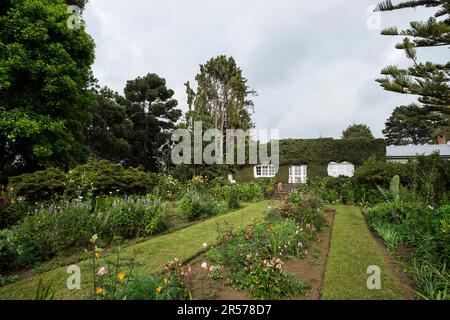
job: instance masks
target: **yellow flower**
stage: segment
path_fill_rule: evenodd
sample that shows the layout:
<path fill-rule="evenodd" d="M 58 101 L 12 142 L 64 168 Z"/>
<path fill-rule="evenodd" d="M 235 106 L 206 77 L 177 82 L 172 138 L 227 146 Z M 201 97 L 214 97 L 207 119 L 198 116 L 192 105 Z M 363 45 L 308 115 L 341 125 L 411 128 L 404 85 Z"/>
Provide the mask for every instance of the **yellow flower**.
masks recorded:
<path fill-rule="evenodd" d="M 96 258 L 99 258 L 100 256 L 100 254 L 97 250 L 95 253 Z"/>
<path fill-rule="evenodd" d="M 97 294 L 102 295 L 105 293 L 105 289 L 103 288 L 97 288 L 96 291 Z"/>
<path fill-rule="evenodd" d="M 161 285 L 160 287 L 156 288 L 156 292 L 159 294 L 162 290 L 162 289 Z"/>
<path fill-rule="evenodd" d="M 168 278 L 164 278 L 163 280 L 166 285 L 169 281 L 169 279 Z"/>
<path fill-rule="evenodd" d="M 124 280 L 126 276 L 125 273 L 119 273 L 117 277 L 119 279 L 117 280 L 123 281 Z"/>

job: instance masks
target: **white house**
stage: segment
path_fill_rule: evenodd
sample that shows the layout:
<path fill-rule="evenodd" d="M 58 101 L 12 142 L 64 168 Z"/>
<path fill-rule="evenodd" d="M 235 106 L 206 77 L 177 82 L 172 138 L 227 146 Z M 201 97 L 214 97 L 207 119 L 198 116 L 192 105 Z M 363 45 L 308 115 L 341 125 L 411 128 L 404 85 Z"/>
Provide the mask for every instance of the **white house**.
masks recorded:
<path fill-rule="evenodd" d="M 330 162 L 328 166 L 328 175 L 333 177 L 337 177 L 342 176 L 351 177 L 353 176 L 355 171 L 355 167 L 352 163 L 346 162 L 338 163 L 334 162 Z"/>

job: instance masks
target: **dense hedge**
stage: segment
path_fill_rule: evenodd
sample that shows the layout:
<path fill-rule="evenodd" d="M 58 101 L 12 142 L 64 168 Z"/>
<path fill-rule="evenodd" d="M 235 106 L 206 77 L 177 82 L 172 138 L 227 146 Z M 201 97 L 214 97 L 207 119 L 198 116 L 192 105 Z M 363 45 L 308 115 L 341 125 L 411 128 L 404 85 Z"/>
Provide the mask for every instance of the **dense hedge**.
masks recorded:
<path fill-rule="evenodd" d="M 347 161 L 359 165 L 369 158 L 374 156 L 380 159 L 385 159 L 385 141 L 382 139 L 341 139 L 337 140 L 330 138 L 322 138 L 320 139 L 289 139 L 280 141 L 280 165 L 320 164 L 324 165 L 333 162 L 340 162 Z"/>
<path fill-rule="evenodd" d="M 119 164 L 115 164 L 105 160 L 93 161 L 87 164 L 78 166 L 66 173 L 63 172 L 58 169 L 49 169 L 9 178 L 8 190 L 17 196 L 22 197 L 29 202 L 35 202 L 51 200 L 63 196 L 69 198 L 74 198 L 80 196 L 94 195 L 123 194 L 145 194 L 151 192 L 157 183 L 157 175 L 152 173 L 148 173 L 139 168 L 125 168 Z"/>
<path fill-rule="evenodd" d="M 289 166 L 307 164 L 308 166 L 308 178 L 323 177 L 328 176 L 327 167 L 330 162 L 341 162 L 348 161 L 358 166 L 365 162 L 369 158 L 374 157 L 380 160 L 385 160 L 385 141 L 382 139 L 357 139 L 337 140 L 330 138 L 322 138 L 318 139 L 294 139 L 280 140 L 279 145 L 280 159 L 280 166 L 279 171 L 274 180 L 288 183 Z M 255 180 L 253 174 L 253 165 L 236 171 L 236 178 L 237 182 L 249 182 Z"/>

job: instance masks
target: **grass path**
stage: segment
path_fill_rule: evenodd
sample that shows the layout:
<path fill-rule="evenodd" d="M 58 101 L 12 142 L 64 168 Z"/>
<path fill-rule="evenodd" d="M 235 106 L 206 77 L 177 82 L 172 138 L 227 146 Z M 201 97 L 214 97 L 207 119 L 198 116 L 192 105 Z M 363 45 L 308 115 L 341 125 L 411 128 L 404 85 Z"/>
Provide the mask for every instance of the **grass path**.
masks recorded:
<path fill-rule="evenodd" d="M 166 263 L 170 260 L 177 258 L 184 260 L 189 258 L 202 250 L 202 243 L 212 244 L 216 242 L 217 234 L 217 224 L 229 223 L 236 228 L 240 226 L 245 226 L 253 223 L 254 219 L 262 218 L 264 212 L 268 205 L 273 205 L 274 201 L 264 201 L 256 203 L 250 204 L 240 210 L 221 216 L 213 218 L 183 229 L 142 242 L 132 245 L 123 249 L 121 256 L 125 258 L 131 256 L 136 249 L 140 252 L 136 258 L 138 266 L 136 270 L 143 274 L 155 273 L 161 271 Z M 52 289 L 56 291 L 55 299 L 81 299 L 90 293 L 91 287 L 92 275 L 91 265 L 90 261 L 82 261 L 77 265 L 81 268 L 82 276 L 82 286 L 81 290 L 73 290 L 69 291 L 66 287 L 66 282 L 68 275 L 65 268 L 60 268 L 38 275 L 30 276 L 8 286 L 0 288 L 0 299 L 30 299 L 34 296 L 39 279 L 42 279 L 44 284 L 52 283 Z"/>
<path fill-rule="evenodd" d="M 393 273 L 386 258 L 386 253 L 383 248 L 376 240 L 371 233 L 359 209 L 354 207 L 346 206 L 336 206 L 337 211 L 332 233 L 331 244 L 324 280 L 322 299 L 381 299 L 385 300 L 398 299 L 405 299 L 401 282 Z M 370 275 L 366 273 L 367 268 L 372 265 L 380 266 L 381 272 L 381 290 L 371 290 L 367 289 L 367 280 Z"/>

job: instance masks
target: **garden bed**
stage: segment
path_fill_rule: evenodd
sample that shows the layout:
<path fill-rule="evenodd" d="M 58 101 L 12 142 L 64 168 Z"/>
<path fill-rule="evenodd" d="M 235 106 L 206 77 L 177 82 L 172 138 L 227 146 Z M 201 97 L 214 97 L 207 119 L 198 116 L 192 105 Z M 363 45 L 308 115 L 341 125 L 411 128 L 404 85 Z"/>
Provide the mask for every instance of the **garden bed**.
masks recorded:
<path fill-rule="evenodd" d="M 300 300 L 316 300 L 320 299 L 322 291 L 322 287 L 330 244 L 331 234 L 335 212 L 327 210 L 325 213 L 326 224 L 316 236 L 315 240 L 311 242 L 309 246 L 300 257 L 295 258 L 291 257 L 285 260 L 283 269 L 308 286 L 308 290 L 303 294 L 293 296 L 285 299 Z M 213 264 L 208 261 L 208 254 L 195 258 L 191 265 L 192 270 L 190 287 L 193 299 L 238 300 L 248 300 L 253 299 L 252 295 L 246 290 L 238 290 L 231 287 L 229 279 L 232 273 L 229 267 L 220 266 L 220 273 L 216 273 L 216 278 L 211 279 L 209 275 L 210 271 L 205 269 L 203 265 L 206 263 L 216 268 Z"/>

